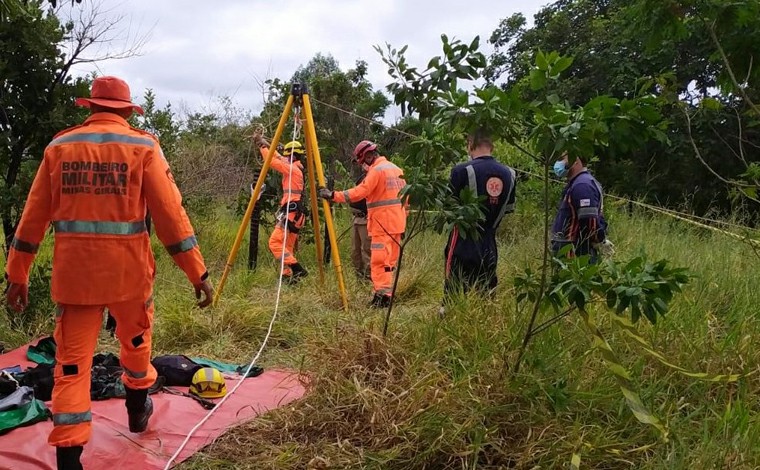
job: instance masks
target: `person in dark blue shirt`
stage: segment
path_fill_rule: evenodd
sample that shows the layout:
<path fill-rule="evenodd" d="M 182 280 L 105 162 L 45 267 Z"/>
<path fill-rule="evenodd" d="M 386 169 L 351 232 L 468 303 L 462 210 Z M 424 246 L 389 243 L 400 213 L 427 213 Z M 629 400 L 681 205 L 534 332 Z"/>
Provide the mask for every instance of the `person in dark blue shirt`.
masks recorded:
<path fill-rule="evenodd" d="M 581 158 L 577 158 L 573 164 L 569 164 L 568 156 L 564 154 L 562 160 L 557 161 L 554 166 L 554 173 L 561 178 L 566 177 L 568 181 L 563 191 L 556 216 L 552 228 L 552 251 L 556 256 L 564 246 L 572 245 L 569 257 L 589 255 L 591 263 L 596 263 L 600 254 L 607 256 L 611 255 L 614 250 L 612 243 L 607 239 L 607 224 L 603 215 L 603 193 L 602 186 L 589 172 Z"/>
<path fill-rule="evenodd" d="M 498 256 L 495 236 L 496 231 L 505 215 L 514 211 L 516 182 L 515 173 L 513 169 L 495 160 L 492 154 L 494 146 L 489 135 L 482 130 L 477 130 L 469 135 L 467 142 L 470 161 L 456 165 L 451 171 L 450 186 L 455 198 L 460 198 L 462 191 L 467 189 L 477 196 L 482 196 L 481 209 L 485 216 L 479 223 L 477 229 L 478 238 L 467 237 L 455 227 L 450 234 L 444 253 L 445 261 L 444 304 L 453 292 L 460 290 L 465 292 L 476 287 L 485 291 L 493 292 L 498 282 L 496 271 Z M 444 306 L 439 313 L 444 314 Z"/>

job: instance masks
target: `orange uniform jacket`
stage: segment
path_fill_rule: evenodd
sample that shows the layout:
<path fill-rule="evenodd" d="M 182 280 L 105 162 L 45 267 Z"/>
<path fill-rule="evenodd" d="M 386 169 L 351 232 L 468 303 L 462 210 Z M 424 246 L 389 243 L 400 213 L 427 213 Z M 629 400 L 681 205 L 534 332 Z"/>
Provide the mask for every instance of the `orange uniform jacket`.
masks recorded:
<path fill-rule="evenodd" d="M 357 186 L 351 189 L 334 193 L 334 201 L 340 203 L 348 203 L 365 199 L 367 204 L 368 232 L 382 234 L 399 234 L 404 233 L 406 226 L 406 212 L 399 197 L 399 192 L 406 184 L 403 178 L 403 171 L 382 156 L 375 159 L 370 167 L 364 180 Z"/>
<path fill-rule="evenodd" d="M 295 202 L 301 201 L 304 191 L 304 180 L 303 165 L 298 161 L 294 159 L 292 173 L 290 168 L 291 164 L 288 158 L 284 157 L 276 151 L 271 163 L 271 168 L 278 172 L 282 175 L 282 183 L 283 195 L 281 201 L 281 207 L 289 202 Z M 268 147 L 261 147 L 260 150 L 263 158 L 266 159 L 268 151 Z"/>
<path fill-rule="evenodd" d="M 31 264 L 48 226 L 52 223 L 55 236 L 51 294 L 54 301 L 61 304 L 102 305 L 137 299 L 146 300 L 152 293 L 155 264 L 145 223 L 146 207 L 150 210 L 158 237 L 192 284 L 197 285 L 208 276 L 191 224 L 181 204 L 181 196 L 156 138 L 150 134 L 130 127 L 124 119 L 112 113 L 95 113 L 81 125 L 59 133 L 48 146 L 31 188 L 21 220 L 11 247 L 7 268 L 8 281 L 15 283 L 27 283 Z"/>

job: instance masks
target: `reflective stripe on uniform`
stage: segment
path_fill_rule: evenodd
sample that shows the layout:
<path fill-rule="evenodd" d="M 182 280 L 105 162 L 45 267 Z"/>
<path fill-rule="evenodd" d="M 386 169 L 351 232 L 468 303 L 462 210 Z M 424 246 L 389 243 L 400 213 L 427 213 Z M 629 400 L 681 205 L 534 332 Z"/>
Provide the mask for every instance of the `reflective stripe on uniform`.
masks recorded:
<path fill-rule="evenodd" d="M 466 168 L 468 176 L 468 181 L 469 187 L 472 193 L 476 196 L 478 195 L 478 191 L 477 182 L 475 171 L 472 165 L 468 165 Z"/>
<path fill-rule="evenodd" d="M 600 203 L 599 206 L 600 212 L 603 211 L 603 206 L 604 208 L 603 201 L 604 196 L 603 193 L 603 189 L 600 183 L 594 178 L 591 179 L 594 183 L 596 187 L 599 192 Z"/>
<path fill-rule="evenodd" d="M 371 245 L 371 249 L 376 250 L 380 250 L 384 249 L 384 244 L 380 243 L 372 243 Z"/>
<path fill-rule="evenodd" d="M 141 379 L 147 377 L 147 371 L 136 372 L 129 369 L 125 367 L 123 367 L 123 369 L 126 375 L 132 378 L 137 379 Z"/>
<path fill-rule="evenodd" d="M 33 254 L 37 253 L 39 248 L 39 244 L 34 244 L 14 237 L 11 243 L 11 247 L 18 251 Z"/>
<path fill-rule="evenodd" d="M 293 256 L 288 252 L 287 251 L 284 253 L 284 257 L 287 258 L 291 256 Z M 275 257 L 276 262 L 277 261 L 281 261 L 283 259 L 280 257 Z"/>
<path fill-rule="evenodd" d="M 114 235 L 132 235 L 147 231 L 145 220 L 134 222 L 91 221 L 54 221 L 53 225 L 56 232 L 69 233 L 84 233 Z"/>
<path fill-rule="evenodd" d="M 390 296 L 392 293 L 392 289 L 388 289 L 382 288 L 374 292 L 377 294 L 379 294 L 385 296 Z"/>
<path fill-rule="evenodd" d="M 514 212 L 515 208 L 515 203 L 510 203 L 512 204 L 506 203 L 502 208 L 499 214 L 495 220 L 493 227 L 496 228 L 507 213 Z M 511 175 L 511 182 L 507 192 L 507 198 L 505 202 L 508 202 L 515 187 L 516 175 L 515 171 L 512 168 L 508 167 L 508 169 Z"/>
<path fill-rule="evenodd" d="M 578 218 L 584 218 L 595 217 L 599 215 L 599 209 L 596 207 L 583 207 L 578 209 L 577 214 Z"/>
<path fill-rule="evenodd" d="M 373 168 L 374 170 L 393 169 L 397 169 L 398 167 L 392 163 L 388 162 L 377 166 L 378 167 Z"/>
<path fill-rule="evenodd" d="M 73 425 L 92 421 L 92 416 L 91 411 L 87 410 L 89 411 L 78 413 L 61 413 L 53 414 L 53 422 L 54 426 L 67 425 Z"/>
<path fill-rule="evenodd" d="M 351 202 L 349 192 L 350 191 L 347 190 L 343 191 L 343 195 L 344 195 L 345 202 Z"/>
<path fill-rule="evenodd" d="M 65 135 L 53 140 L 49 145 L 52 146 L 69 143 L 82 143 L 105 144 L 112 143 L 138 145 L 153 148 L 155 145 L 155 141 L 151 139 L 115 133 L 79 133 L 73 134 Z"/>
<path fill-rule="evenodd" d="M 284 191 L 287 193 L 293 194 L 297 194 L 301 195 L 304 194 L 304 191 L 299 190 L 287 189 Z"/>
<path fill-rule="evenodd" d="M 389 200 L 384 200 L 372 202 L 367 202 L 367 207 L 368 209 L 377 207 L 394 205 L 402 203 L 400 199 L 387 199 Z"/>
<path fill-rule="evenodd" d="M 186 252 L 191 250 L 198 245 L 197 238 L 193 235 L 175 244 L 171 245 L 165 247 L 168 253 L 173 256 L 181 253 Z"/>

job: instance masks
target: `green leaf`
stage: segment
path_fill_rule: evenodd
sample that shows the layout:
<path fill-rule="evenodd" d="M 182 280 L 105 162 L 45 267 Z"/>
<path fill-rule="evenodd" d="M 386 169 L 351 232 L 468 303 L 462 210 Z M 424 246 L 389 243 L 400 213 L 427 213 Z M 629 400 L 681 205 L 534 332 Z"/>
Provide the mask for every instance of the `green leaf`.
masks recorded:
<path fill-rule="evenodd" d="M 700 101 L 700 107 L 713 111 L 717 111 L 721 109 L 722 105 L 718 100 L 710 97 L 706 97 Z"/>
<path fill-rule="evenodd" d="M 646 317 L 653 325 L 656 324 L 657 320 L 657 316 L 655 311 L 652 307 L 651 305 L 647 305 L 644 310 L 644 313 Z"/>
<path fill-rule="evenodd" d="M 548 63 L 547 58 L 544 53 L 540 50 L 538 50 L 536 54 L 536 58 L 535 60 L 536 66 L 539 70 L 543 71 L 547 71 L 549 67 Z"/>
<path fill-rule="evenodd" d="M 621 298 L 617 307 L 616 312 L 619 315 L 623 313 L 628 307 L 630 303 L 630 300 L 626 297 L 622 298 Z"/>
<path fill-rule="evenodd" d="M 543 89 L 546 85 L 547 79 L 545 74 L 541 71 L 537 69 L 532 69 L 530 72 L 530 86 L 533 91 L 537 91 Z"/>
<path fill-rule="evenodd" d="M 610 289 L 611 290 L 608 290 L 606 295 L 608 308 L 613 309 L 615 306 L 617 302 L 617 296 L 614 290 Z"/>
<path fill-rule="evenodd" d="M 558 75 L 562 72 L 569 68 L 573 61 L 572 57 L 565 56 L 559 58 L 554 64 L 551 69 L 551 74 L 555 74 Z"/>
<path fill-rule="evenodd" d="M 747 188 L 741 188 L 742 193 L 743 193 L 748 197 L 753 199 L 757 199 L 758 197 L 758 192 L 757 188 L 751 187 Z"/>
<path fill-rule="evenodd" d="M 668 307 L 666 303 L 660 298 L 655 298 L 653 304 L 654 306 L 661 315 L 663 315 L 668 311 Z"/>

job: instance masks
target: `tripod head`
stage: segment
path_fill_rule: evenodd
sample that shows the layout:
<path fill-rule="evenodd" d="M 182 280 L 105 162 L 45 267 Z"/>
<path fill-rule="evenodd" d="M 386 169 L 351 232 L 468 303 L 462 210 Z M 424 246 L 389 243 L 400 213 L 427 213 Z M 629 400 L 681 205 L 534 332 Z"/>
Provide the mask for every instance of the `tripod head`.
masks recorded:
<path fill-rule="evenodd" d="M 291 94 L 294 98 L 294 105 L 299 106 L 299 107 L 303 105 L 303 95 L 308 93 L 308 86 L 304 83 L 293 83 L 291 89 Z"/>

